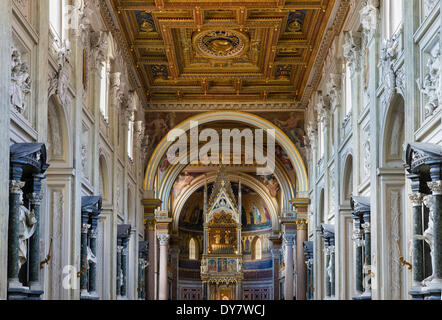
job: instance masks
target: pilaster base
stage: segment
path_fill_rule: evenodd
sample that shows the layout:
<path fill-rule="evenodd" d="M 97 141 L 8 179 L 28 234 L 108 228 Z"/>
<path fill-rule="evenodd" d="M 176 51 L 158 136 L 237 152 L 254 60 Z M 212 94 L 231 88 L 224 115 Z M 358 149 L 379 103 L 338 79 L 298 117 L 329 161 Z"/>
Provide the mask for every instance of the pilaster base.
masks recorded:
<path fill-rule="evenodd" d="M 430 288 L 426 290 L 425 291 L 425 300 L 441 300 L 442 293 L 442 289 L 436 288 Z"/>
<path fill-rule="evenodd" d="M 88 295 L 81 295 L 80 300 L 99 300 L 99 296 L 96 294 L 92 294 Z"/>
<path fill-rule="evenodd" d="M 362 294 L 362 295 L 352 297 L 352 300 L 370 300 L 372 299 L 371 295 L 366 295 Z"/>
<path fill-rule="evenodd" d="M 409 290 L 409 295 L 411 295 L 411 300 L 424 300 L 424 295 L 425 295 L 423 291 L 422 292 L 422 287 L 412 287 L 410 291 Z"/>
<path fill-rule="evenodd" d="M 32 290 L 27 287 L 24 287 L 20 288 L 8 288 L 8 300 L 41 300 L 41 296 L 44 292 L 45 291 L 39 290 Z"/>

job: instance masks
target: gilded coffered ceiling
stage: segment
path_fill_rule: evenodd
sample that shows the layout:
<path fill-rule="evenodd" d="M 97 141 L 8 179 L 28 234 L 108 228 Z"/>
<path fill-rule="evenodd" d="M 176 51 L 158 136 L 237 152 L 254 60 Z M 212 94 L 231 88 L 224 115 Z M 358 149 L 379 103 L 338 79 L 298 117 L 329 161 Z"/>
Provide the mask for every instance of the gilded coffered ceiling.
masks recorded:
<path fill-rule="evenodd" d="M 203 1 L 167 0 L 144 1 L 128 0 L 110 0 L 118 28 L 126 42 L 129 54 L 147 98 L 152 104 L 172 102 L 185 105 L 186 102 L 195 101 L 282 102 L 294 103 L 296 107 L 306 94 L 306 89 L 312 86 L 312 71 L 324 46 L 323 39 L 329 27 L 335 0 L 313 0 L 241 1 L 207 0 Z"/>

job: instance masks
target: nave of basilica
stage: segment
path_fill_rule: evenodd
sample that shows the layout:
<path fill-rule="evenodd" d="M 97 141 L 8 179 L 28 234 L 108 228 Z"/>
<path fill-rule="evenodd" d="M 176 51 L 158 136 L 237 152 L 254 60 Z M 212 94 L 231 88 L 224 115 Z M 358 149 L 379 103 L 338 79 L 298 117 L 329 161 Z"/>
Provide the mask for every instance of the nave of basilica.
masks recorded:
<path fill-rule="evenodd" d="M 441 300 L 442 286 L 442 98 L 440 0 L 191 0 L 0 0 L 0 136 L 0 300 Z"/>

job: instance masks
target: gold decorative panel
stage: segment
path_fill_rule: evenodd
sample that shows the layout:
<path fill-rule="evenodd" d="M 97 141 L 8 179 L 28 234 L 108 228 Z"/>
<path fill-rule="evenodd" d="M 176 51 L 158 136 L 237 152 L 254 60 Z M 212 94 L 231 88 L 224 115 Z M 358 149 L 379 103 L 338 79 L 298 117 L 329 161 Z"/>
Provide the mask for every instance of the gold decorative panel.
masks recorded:
<path fill-rule="evenodd" d="M 332 11 L 335 0 L 273 1 L 211 1 L 158 0 L 154 1 L 111 0 L 121 32 L 126 40 L 133 62 L 146 93 L 146 97 L 152 102 L 183 101 L 288 101 L 299 102 L 304 92 Z"/>

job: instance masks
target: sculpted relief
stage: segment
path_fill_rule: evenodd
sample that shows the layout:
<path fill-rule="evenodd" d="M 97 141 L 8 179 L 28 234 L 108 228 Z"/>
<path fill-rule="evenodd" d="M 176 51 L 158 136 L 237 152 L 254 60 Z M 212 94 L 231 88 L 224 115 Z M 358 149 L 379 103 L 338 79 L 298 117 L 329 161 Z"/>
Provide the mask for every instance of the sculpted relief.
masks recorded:
<path fill-rule="evenodd" d="M 32 82 L 29 71 L 29 67 L 28 63 L 22 61 L 22 56 L 20 52 L 17 48 L 13 47 L 11 49 L 11 77 L 10 100 L 12 109 L 22 114 L 24 113 L 28 105 L 28 101 L 27 96 L 30 95 Z"/>

